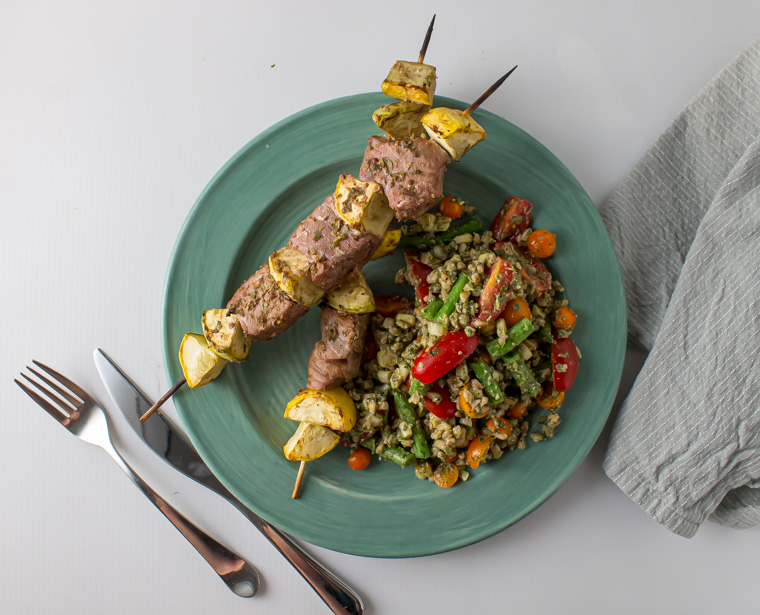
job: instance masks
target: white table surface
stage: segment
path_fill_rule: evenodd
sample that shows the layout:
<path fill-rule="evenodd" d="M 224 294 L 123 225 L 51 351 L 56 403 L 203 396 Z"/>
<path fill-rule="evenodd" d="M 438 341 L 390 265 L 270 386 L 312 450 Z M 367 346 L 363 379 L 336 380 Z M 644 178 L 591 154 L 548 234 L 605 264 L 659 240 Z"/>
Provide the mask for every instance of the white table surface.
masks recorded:
<path fill-rule="evenodd" d="M 521 68 L 485 106 L 533 134 L 564 161 L 599 206 L 678 111 L 759 32 L 760 4 L 756 0 L 711 2 L 431 2 L 397 3 L 315 2 L 27 2 L 0 3 L 0 254 L 3 266 L 2 428 L 0 432 L 2 561 L 1 613 L 327 613 L 327 609 L 299 576 L 236 510 L 169 468 L 142 445 L 109 400 L 90 358 L 94 347 L 104 347 L 154 399 L 167 388 L 160 339 L 163 280 L 173 243 L 195 198 L 220 166 L 254 135 L 293 112 L 330 98 L 377 89 L 391 63 L 400 57 L 414 59 L 431 14 L 439 15 L 427 59 L 439 68 L 439 93 L 469 100 L 516 62 Z M 756 579 L 760 530 L 735 531 L 707 523 L 691 541 L 675 536 L 655 523 L 610 482 L 600 469 L 610 425 L 587 459 L 555 496 L 525 520 L 479 544 L 447 554 L 411 560 L 375 560 L 308 548 L 363 596 L 367 613 L 691 613 L 755 611 L 760 592 Z M 235 547 L 261 570 L 265 582 L 259 596 L 246 600 L 231 595 L 195 552 L 130 483 L 104 453 L 67 435 L 11 382 L 32 357 L 43 360 L 79 382 L 110 409 L 125 456 L 169 500 L 210 533 Z M 619 400 L 634 378 L 643 357 L 630 352 Z"/>

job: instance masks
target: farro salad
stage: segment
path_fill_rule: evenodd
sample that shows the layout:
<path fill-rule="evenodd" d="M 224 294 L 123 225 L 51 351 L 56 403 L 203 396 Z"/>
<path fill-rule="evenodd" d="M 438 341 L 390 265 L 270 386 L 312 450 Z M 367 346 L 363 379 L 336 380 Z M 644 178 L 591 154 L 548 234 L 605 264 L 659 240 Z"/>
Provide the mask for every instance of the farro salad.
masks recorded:
<path fill-rule="evenodd" d="M 523 198 L 509 197 L 488 230 L 484 230 L 472 204 L 452 196 L 442 199 L 437 212 L 424 214 L 418 223 L 405 226 L 398 245 L 406 250 L 406 266 L 397 273 L 395 282 L 413 286 L 415 299 L 377 295 L 359 376 L 343 386 L 356 405 L 358 417 L 354 429 L 342 434 L 341 443 L 352 448 L 348 463 L 353 469 L 365 469 L 373 454 L 404 467 L 414 465 L 416 476 L 446 488 L 466 479 L 480 465 L 516 449 L 552 438 L 560 425 L 560 406 L 576 375 L 580 353 L 570 338 L 577 317 L 562 295 L 564 288 L 549 272 L 542 260 L 551 256 L 556 248 L 555 236 L 547 229 L 531 229 L 532 204 Z M 470 217 L 468 221 L 454 225 L 453 220 Z"/>

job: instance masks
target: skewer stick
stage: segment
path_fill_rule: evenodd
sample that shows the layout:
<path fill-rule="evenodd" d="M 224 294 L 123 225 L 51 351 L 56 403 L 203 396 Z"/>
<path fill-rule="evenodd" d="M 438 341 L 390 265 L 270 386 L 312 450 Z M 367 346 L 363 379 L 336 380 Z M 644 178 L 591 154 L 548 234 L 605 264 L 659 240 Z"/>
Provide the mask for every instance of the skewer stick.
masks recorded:
<path fill-rule="evenodd" d="M 144 422 L 146 420 L 157 410 L 180 388 L 186 383 L 186 379 L 184 377 L 180 380 L 157 401 L 144 415 L 140 417 L 140 422 Z"/>
<path fill-rule="evenodd" d="M 517 69 L 517 64 L 491 86 L 474 102 L 463 112 L 465 115 L 469 115 L 476 109 L 499 88 L 502 83 Z"/>
<path fill-rule="evenodd" d="M 302 460 L 300 464 L 299 469 L 294 487 L 292 495 L 292 499 L 297 499 L 300 488 L 302 481 L 307 461 Z"/>
<path fill-rule="evenodd" d="M 424 59 L 431 36 L 432 33 L 436 15 L 434 14 L 426 33 L 423 44 L 420 51 L 417 63 L 423 63 Z"/>

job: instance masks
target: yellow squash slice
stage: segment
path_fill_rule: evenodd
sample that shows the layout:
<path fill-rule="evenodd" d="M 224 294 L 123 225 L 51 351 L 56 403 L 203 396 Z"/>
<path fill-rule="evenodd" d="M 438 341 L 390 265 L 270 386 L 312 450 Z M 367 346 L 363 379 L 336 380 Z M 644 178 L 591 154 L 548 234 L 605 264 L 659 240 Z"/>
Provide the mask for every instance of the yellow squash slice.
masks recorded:
<path fill-rule="evenodd" d="M 429 106 L 403 101 L 399 101 L 379 108 L 373 114 L 373 119 L 380 129 L 384 131 L 391 137 L 399 140 L 424 136 L 425 130 L 420 121 L 428 110 Z"/>
<path fill-rule="evenodd" d="M 370 260 L 376 260 L 391 254 L 398 245 L 401 239 L 402 235 L 401 229 L 396 229 L 392 230 L 387 230 L 383 236 L 382 242 L 370 258 Z"/>
<path fill-rule="evenodd" d="M 222 371 L 228 362 L 210 349 L 206 340 L 203 335 L 189 333 L 184 336 L 180 346 L 179 358 L 187 384 L 192 388 L 198 388 L 214 380 Z"/>
<path fill-rule="evenodd" d="M 338 215 L 354 228 L 374 234 L 379 237 L 383 236 L 393 218 L 394 214 L 380 185 L 375 182 L 364 182 L 349 174 L 342 174 L 337 184 L 335 194 L 335 204 Z"/>
<path fill-rule="evenodd" d="M 328 293 L 326 298 L 329 305 L 335 309 L 349 313 L 369 313 L 374 312 L 376 308 L 373 294 L 363 274 L 360 271 L 358 274 L 342 285 L 335 290 Z"/>
<path fill-rule="evenodd" d="M 339 443 L 339 436 L 328 428 L 326 427 L 307 422 L 302 422 L 299 426 L 294 434 L 283 447 L 285 457 L 290 460 L 309 461 L 319 458 L 334 448 Z"/>
<path fill-rule="evenodd" d="M 203 312 L 202 321 L 204 335 L 210 349 L 222 358 L 232 362 L 239 362 L 247 359 L 251 345 L 251 339 L 245 337 L 242 327 L 237 316 L 230 314 L 229 309 L 214 309 Z"/>
<path fill-rule="evenodd" d="M 280 288 L 294 301 L 303 305 L 312 306 L 318 304 L 325 292 L 311 281 L 311 263 L 308 258 L 293 248 L 283 248 L 274 252 L 269 258 L 269 265 L 272 276 Z"/>
<path fill-rule="evenodd" d="M 434 66 L 417 62 L 397 61 L 389 72 L 381 87 L 383 94 L 401 100 L 431 106 L 436 88 L 436 70 Z"/>
<path fill-rule="evenodd" d="M 432 109 L 424 115 L 421 121 L 430 138 L 443 148 L 455 161 L 459 161 L 464 154 L 477 143 L 485 139 L 486 135 L 485 130 L 468 115 L 459 110 L 440 107 Z"/>
<path fill-rule="evenodd" d="M 286 408 L 284 416 L 292 420 L 306 422 L 326 427 L 338 431 L 350 431 L 354 426 L 357 419 L 357 414 L 354 402 L 345 390 L 341 386 L 326 390 L 303 389 L 291 400 Z"/>

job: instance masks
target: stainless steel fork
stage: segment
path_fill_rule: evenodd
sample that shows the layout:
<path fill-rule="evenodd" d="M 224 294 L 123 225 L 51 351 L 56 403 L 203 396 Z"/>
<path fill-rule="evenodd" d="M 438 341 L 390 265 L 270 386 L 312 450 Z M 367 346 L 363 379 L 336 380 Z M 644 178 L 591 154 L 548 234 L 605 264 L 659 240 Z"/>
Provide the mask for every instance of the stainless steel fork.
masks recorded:
<path fill-rule="evenodd" d="M 258 571 L 248 562 L 209 536 L 190 522 L 148 486 L 126 462 L 113 445 L 109 431 L 109 424 L 106 414 L 93 398 L 77 385 L 54 370 L 34 360 L 36 366 L 48 374 L 52 380 L 29 366 L 26 367 L 38 380 L 33 379 L 22 372 L 21 377 L 46 396 L 41 395 L 21 381 L 13 379 L 31 398 L 62 425 L 79 438 L 104 449 L 124 471 L 136 485 L 207 561 L 232 592 L 243 597 L 253 596 L 258 589 L 260 581 Z"/>

